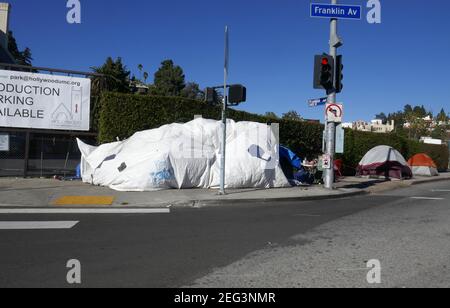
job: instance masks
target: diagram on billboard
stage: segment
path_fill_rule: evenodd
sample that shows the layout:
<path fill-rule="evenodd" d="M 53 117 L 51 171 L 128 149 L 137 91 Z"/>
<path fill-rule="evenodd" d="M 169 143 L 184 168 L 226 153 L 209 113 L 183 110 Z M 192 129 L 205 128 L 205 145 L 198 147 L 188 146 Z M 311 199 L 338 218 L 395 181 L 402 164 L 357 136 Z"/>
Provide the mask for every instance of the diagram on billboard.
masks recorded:
<path fill-rule="evenodd" d="M 83 99 L 82 92 L 81 88 L 72 87 L 71 98 L 69 102 L 63 102 L 59 104 L 59 105 L 53 113 L 52 118 L 53 122 L 57 125 L 68 125 L 68 124 L 76 126 L 77 124 L 82 122 L 82 102 L 83 104 L 82 97 Z"/>

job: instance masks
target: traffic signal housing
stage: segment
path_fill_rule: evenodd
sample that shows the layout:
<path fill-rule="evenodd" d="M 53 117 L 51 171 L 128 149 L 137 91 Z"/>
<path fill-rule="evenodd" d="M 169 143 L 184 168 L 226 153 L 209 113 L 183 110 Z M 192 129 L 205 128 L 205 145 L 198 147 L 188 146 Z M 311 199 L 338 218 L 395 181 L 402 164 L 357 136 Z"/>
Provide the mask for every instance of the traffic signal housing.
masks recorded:
<path fill-rule="evenodd" d="M 343 78 L 344 78 L 343 73 L 344 66 L 342 62 L 342 55 L 338 55 L 336 59 L 336 70 L 335 79 L 336 89 L 336 93 L 341 93 L 343 89 L 344 86 L 342 82 Z"/>
<path fill-rule="evenodd" d="M 228 102 L 231 104 L 238 104 L 246 101 L 246 96 L 247 92 L 246 87 L 245 87 L 242 85 L 232 85 L 229 87 L 228 96 Z"/>
<path fill-rule="evenodd" d="M 323 89 L 327 90 L 327 93 L 333 90 L 334 88 L 335 73 L 335 69 L 334 60 L 332 56 L 326 54 L 322 55 L 315 55 L 314 76 L 314 89 Z"/>
<path fill-rule="evenodd" d="M 213 88 L 206 88 L 205 93 L 205 101 L 210 104 L 212 104 L 216 102 L 217 100 L 217 93 L 215 89 Z"/>

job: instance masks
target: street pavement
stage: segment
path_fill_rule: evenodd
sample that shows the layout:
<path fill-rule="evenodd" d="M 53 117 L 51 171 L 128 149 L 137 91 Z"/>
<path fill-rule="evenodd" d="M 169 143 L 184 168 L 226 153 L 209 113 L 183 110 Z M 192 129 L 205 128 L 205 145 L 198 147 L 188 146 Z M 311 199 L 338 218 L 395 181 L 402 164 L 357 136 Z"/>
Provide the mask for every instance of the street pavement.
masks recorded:
<path fill-rule="evenodd" d="M 75 207 L 85 207 L 87 204 L 77 204 L 73 201 L 66 204 L 60 203 L 61 199 L 80 199 L 90 200 L 98 198 L 112 201 L 112 203 L 104 203 L 88 202 L 90 206 L 102 208 L 107 205 L 111 208 L 163 208 L 198 207 L 231 205 L 242 203 L 252 203 L 288 201 L 298 201 L 348 197 L 367 193 L 380 192 L 413 185 L 427 181 L 450 181 L 450 172 L 441 173 L 439 177 L 416 178 L 403 181 L 386 181 L 361 177 L 347 177 L 340 179 L 335 190 L 331 191 L 324 188 L 320 185 L 274 189 L 241 189 L 227 190 L 227 195 L 223 196 L 218 194 L 218 190 L 207 189 L 168 190 L 145 192 L 124 192 L 114 191 L 106 187 L 102 187 L 86 184 L 79 181 L 59 181 L 51 179 L 30 179 L 0 178 L 0 208 L 33 208 L 70 206 Z"/>
<path fill-rule="evenodd" d="M 77 259 L 81 264 L 82 287 L 450 287 L 450 181 L 420 185 L 371 195 L 328 200 L 249 203 L 237 203 L 232 206 L 196 208 L 169 208 L 162 212 L 101 214 L 97 213 L 15 214 L 0 213 L 0 287 L 71 287 L 66 280 L 68 260 Z M 378 259 L 381 264 L 381 284 L 368 285 L 366 261 Z"/>

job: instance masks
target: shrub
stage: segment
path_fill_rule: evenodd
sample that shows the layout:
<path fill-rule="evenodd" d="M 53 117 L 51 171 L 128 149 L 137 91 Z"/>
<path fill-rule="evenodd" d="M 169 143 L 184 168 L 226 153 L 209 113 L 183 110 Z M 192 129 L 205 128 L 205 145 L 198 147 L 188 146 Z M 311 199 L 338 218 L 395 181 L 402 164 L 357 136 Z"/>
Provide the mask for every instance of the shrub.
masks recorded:
<path fill-rule="evenodd" d="M 155 128 L 171 123 L 185 123 L 193 120 L 195 115 L 201 115 L 205 118 L 219 120 L 221 116 L 221 107 L 209 105 L 199 101 L 176 97 L 143 96 L 113 93 L 104 93 L 100 102 L 99 123 L 99 142 L 103 143 L 115 141 L 117 137 L 124 140 L 139 131 Z M 280 125 L 280 135 L 281 143 L 289 147 L 302 157 L 314 157 L 321 153 L 323 124 L 284 120 L 276 120 Z M 270 123 L 275 121 L 266 117 L 246 112 L 229 109 L 228 118 L 238 121 L 248 121 L 264 123 Z"/>
<path fill-rule="evenodd" d="M 118 136 L 121 140 L 128 138 L 138 131 L 156 128 L 169 123 L 185 123 L 191 121 L 195 115 L 201 115 L 205 118 L 219 120 L 221 116 L 221 107 L 209 105 L 199 101 L 176 97 L 143 96 L 126 94 L 110 93 L 104 93 L 97 111 L 99 115 L 99 143 L 114 142 Z M 415 141 L 409 140 L 395 133 L 387 134 L 381 134 L 346 130 L 345 153 L 338 156 L 344 159 L 345 174 L 349 175 L 354 174 L 357 166 L 364 155 L 372 148 L 379 145 L 386 145 L 391 146 L 400 151 L 406 159 L 418 153 L 425 153 L 432 157 L 438 165 L 440 170 L 446 170 L 448 165 L 449 153 L 447 146 L 426 145 Z M 301 157 L 314 158 L 322 154 L 322 135 L 324 127 L 318 123 L 304 122 L 280 119 L 275 121 L 280 125 L 280 139 L 282 144 L 290 148 Z M 250 121 L 264 123 L 275 122 L 270 118 L 246 112 L 229 109 L 228 117 L 236 121 Z"/>
<path fill-rule="evenodd" d="M 447 146 L 430 145 L 421 143 L 417 141 L 409 140 L 401 136 L 394 133 L 384 134 L 346 130 L 345 147 L 345 153 L 341 156 L 344 162 L 345 167 L 345 174 L 354 174 L 357 166 L 366 153 L 373 148 L 379 145 L 385 145 L 390 146 L 398 150 L 405 158 L 407 160 L 417 153 L 424 153 L 430 156 L 436 163 L 440 170 L 446 170 L 448 166 L 449 156 L 449 152 Z"/>

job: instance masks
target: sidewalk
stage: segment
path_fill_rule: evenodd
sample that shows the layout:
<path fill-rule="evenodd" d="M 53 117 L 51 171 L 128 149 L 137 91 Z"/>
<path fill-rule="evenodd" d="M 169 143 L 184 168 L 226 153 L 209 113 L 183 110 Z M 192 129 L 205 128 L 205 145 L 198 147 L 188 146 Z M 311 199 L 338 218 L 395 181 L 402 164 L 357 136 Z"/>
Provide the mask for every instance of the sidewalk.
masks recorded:
<path fill-rule="evenodd" d="M 112 200 L 112 204 L 105 205 L 89 204 L 89 208 L 103 208 L 107 207 L 120 208 L 143 208 L 182 207 L 198 207 L 219 205 L 257 202 L 294 201 L 342 198 L 394 189 L 428 182 L 450 180 L 450 173 L 444 173 L 440 177 L 430 178 L 421 178 L 405 181 L 383 181 L 364 178 L 350 177 L 344 178 L 336 185 L 337 189 L 333 191 L 329 191 L 320 186 L 300 187 L 281 189 L 260 190 L 256 189 L 229 190 L 227 196 L 219 196 L 216 190 L 195 189 L 189 190 L 171 190 L 151 192 L 119 192 L 103 187 L 99 187 L 77 182 L 63 182 L 51 179 L 24 179 L 0 178 L 0 207 L 7 208 L 29 208 L 66 207 L 75 208 L 82 207 L 86 209 L 87 205 L 78 204 L 62 205 L 54 205 L 59 198 L 71 196 L 84 197 L 108 197 Z"/>

